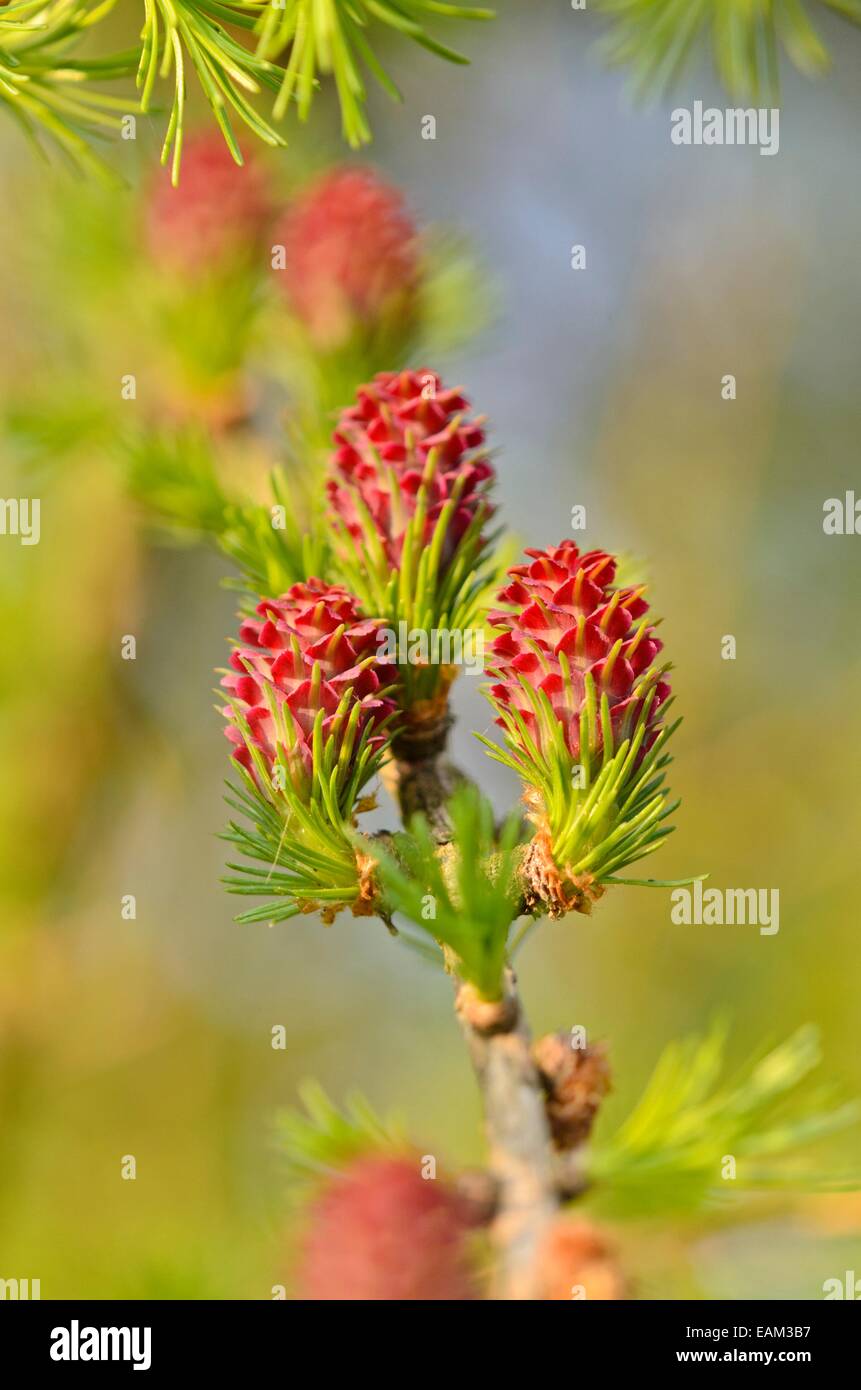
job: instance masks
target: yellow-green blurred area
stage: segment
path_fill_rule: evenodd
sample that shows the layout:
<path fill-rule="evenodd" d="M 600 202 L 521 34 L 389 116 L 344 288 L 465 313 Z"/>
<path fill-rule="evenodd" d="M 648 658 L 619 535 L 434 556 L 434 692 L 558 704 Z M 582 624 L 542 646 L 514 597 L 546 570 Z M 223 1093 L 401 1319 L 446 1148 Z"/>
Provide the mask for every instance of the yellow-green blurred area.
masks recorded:
<path fill-rule="evenodd" d="M 787 74 L 777 157 L 748 148 L 676 148 L 668 139 L 673 105 L 727 102 L 704 72 L 671 101 L 636 109 L 594 55 L 595 21 L 563 6 L 509 6 L 471 42 L 472 68 L 450 70 L 426 54 L 397 51 L 404 104 L 372 98 L 373 162 L 403 188 L 420 222 L 444 222 L 469 235 L 502 292 L 497 322 L 449 360 L 426 364 L 463 383 L 497 445 L 501 514 L 525 544 L 550 545 L 570 533 L 571 507 L 586 506 L 585 545 L 626 552 L 647 575 L 682 715 L 670 785 L 683 800 L 674 836 L 643 871 L 670 879 L 708 871 L 712 886 L 780 890 L 780 928 L 672 925 L 667 889 L 613 888 L 591 916 L 539 925 L 519 958 L 522 992 L 535 1032 L 580 1025 L 609 1044 L 616 1087 L 599 1124 L 608 1133 L 632 1107 L 666 1042 L 729 1015 L 731 1065 L 812 1021 L 823 1033 L 822 1082 L 860 1096 L 858 895 L 861 536 L 824 534 L 823 503 L 858 488 L 861 191 L 856 177 L 861 39 L 822 21 L 836 58 L 832 74 L 815 84 Z M 40 1278 L 43 1297 L 264 1297 L 289 1276 L 292 1220 L 273 1120 L 310 1074 L 336 1099 L 357 1088 L 382 1112 L 399 1109 L 419 1147 L 451 1168 L 481 1161 L 480 1109 L 444 979 L 367 918 L 238 927 L 220 883 L 227 751 L 211 691 L 235 626 L 236 596 L 219 585 L 230 565 L 202 548 L 158 545 L 128 496 L 110 421 L 147 406 L 159 362 L 134 307 L 141 177 L 157 160 L 159 116 L 109 154 L 130 187 L 98 193 L 34 158 L 12 125 L 0 126 L 0 396 L 8 430 L 0 441 L 0 496 L 41 498 L 40 544 L 0 535 L 0 1278 Z M 861 1197 L 754 1198 L 681 1225 L 644 1218 L 613 1227 L 624 1261 L 644 1297 L 821 1298 L 823 1281 L 861 1267 Z M 469 733 L 492 725 L 476 681 L 456 685 L 455 757 L 505 809 L 519 790 Z M 342 157 L 332 96 L 324 94 L 307 129 L 289 125 L 290 147 L 275 157 L 276 177 Z M 277 394 L 242 441 L 237 468 L 251 489 L 280 454 L 284 417 Z M 811 1154 L 811 1169 L 824 1175 L 858 1162 L 858 1129 Z M 124 374 L 138 373 L 137 400 L 119 398 Z M 437 116 L 436 140 L 421 138 L 425 115 Z M 725 375 L 736 376 L 737 399 L 721 399 Z M 136 660 L 121 659 L 124 636 L 136 637 Z M 586 247 L 586 269 L 570 268 L 576 244 Z M 270 1045 L 277 1024 L 287 1029 L 285 1050 Z M 126 1155 L 136 1158 L 136 1180 L 121 1177 Z"/>

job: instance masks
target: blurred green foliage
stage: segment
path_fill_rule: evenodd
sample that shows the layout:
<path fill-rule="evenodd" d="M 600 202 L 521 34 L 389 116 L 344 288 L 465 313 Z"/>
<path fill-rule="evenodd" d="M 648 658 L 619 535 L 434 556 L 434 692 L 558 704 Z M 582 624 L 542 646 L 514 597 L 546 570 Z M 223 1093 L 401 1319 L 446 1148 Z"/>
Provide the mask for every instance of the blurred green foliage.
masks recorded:
<path fill-rule="evenodd" d="M 816 1028 L 804 1027 L 783 1043 L 746 1064 L 740 1076 L 730 1079 L 723 1075 L 728 1028 L 720 1026 L 706 1036 L 670 1044 L 661 1057 L 636 1108 L 615 1133 L 589 1151 L 588 1168 L 599 1208 L 612 1213 L 651 1217 L 696 1210 L 706 1202 L 730 1201 L 735 1195 L 784 1188 L 790 1191 L 858 1190 L 861 1171 L 817 1175 L 804 1165 L 804 1146 L 858 1123 L 861 1113 L 859 1102 L 837 1103 L 834 1096 L 805 1084 L 823 1059 Z M 718 1176 L 726 1183 L 721 1192 Z"/>
<path fill-rule="evenodd" d="M 14 194 L 0 209 L 0 330 L 3 342 L 0 495 L 42 497 L 42 540 L 35 548 L 0 539 L 0 1275 L 42 1278 L 43 1297 L 270 1297 L 288 1250 L 286 1185 L 272 1119 L 311 1073 L 336 1097 L 359 1087 L 454 1163 L 481 1160 L 478 1105 L 444 982 L 370 920 L 238 927 L 218 882 L 226 747 L 211 705 L 212 670 L 223 663 L 237 599 L 217 587 L 229 565 L 202 549 L 147 547 L 116 444 L 152 402 L 159 440 L 176 438 L 159 387 L 145 276 L 135 277 L 136 193 L 103 193 L 50 178 L 3 129 L 0 156 Z M 402 124 L 380 155 L 432 198 L 463 199 L 513 288 L 508 318 L 456 374 L 508 429 L 499 490 L 510 520 L 535 544 L 558 540 L 574 500 L 590 501 L 590 542 L 645 552 L 684 721 L 673 771 L 685 812 L 661 859 L 662 873 L 707 863 L 713 884 L 780 886 L 782 931 L 770 939 L 738 927 L 673 927 L 666 896 L 613 888 L 593 916 L 543 926 L 518 955 L 518 975 L 536 1032 L 576 1024 L 609 1040 L 616 1090 L 598 1124 L 599 1156 L 635 1106 L 665 1046 L 731 1006 L 725 1066 L 742 1075 L 764 1037 L 788 1037 L 807 1019 L 821 1030 L 824 1080 L 849 1095 L 861 1093 L 854 846 L 861 831 L 853 710 L 861 697 L 861 671 L 854 639 L 861 586 L 852 539 L 821 534 L 822 500 L 853 486 L 861 411 L 853 361 L 854 259 L 861 209 L 836 145 L 830 162 L 782 150 L 783 183 L 770 201 L 740 165 L 710 197 L 691 179 L 673 183 L 669 218 L 657 148 L 630 140 L 594 187 L 572 178 L 577 216 L 606 228 L 607 264 L 593 297 L 575 298 L 560 245 L 576 213 L 530 183 L 536 148 L 568 119 L 554 71 L 546 102 L 480 120 L 487 88 L 434 88 L 441 109 L 460 100 L 458 145 L 440 143 L 419 169 Z M 619 1241 L 642 1294 L 820 1297 L 822 1281 L 861 1260 L 861 1203 L 856 1195 L 764 1193 L 739 1228 L 721 1207 L 705 1216 L 619 1227 Z M 216 443 L 217 485 L 195 489 L 186 511 L 207 531 L 225 493 L 268 497 L 266 478 L 284 459 L 282 419 L 270 402 L 289 369 L 266 358 L 264 400 L 252 438 L 241 430 Z M 514 776 L 493 767 L 465 733 L 488 718 L 461 681 L 456 751 L 505 811 L 519 795 Z M 528 76 L 531 38 L 567 57 L 568 29 L 533 13 L 492 41 Z M 331 155 L 312 127 L 287 155 L 298 177 Z M 845 1171 L 843 1142 L 822 1136 L 806 1162 L 824 1176 Z M 595 76 L 586 114 L 609 129 L 618 89 Z M 151 168 L 158 144 L 147 132 L 126 153 L 130 183 Z M 738 375 L 739 399 L 727 407 L 715 386 L 727 369 Z M 138 372 L 138 409 L 118 397 L 121 374 Z M 822 136 L 815 109 L 799 97 L 799 126 Z M 636 222 L 636 254 L 611 236 L 624 221 Z M 137 661 L 119 659 L 125 633 L 138 636 Z M 328 131 L 339 119 L 322 92 L 319 119 Z M 738 659 L 721 661 L 720 639 L 736 636 Z M 421 116 L 427 93 L 421 86 L 403 121 Z M 121 1161 L 136 1155 L 138 1179 L 121 1181 Z M 287 1050 L 271 1048 L 273 1025 L 286 1026 Z M 607 311 L 611 269 L 623 311 Z M 138 899 L 134 921 L 121 916 L 126 894 Z M 535 351 L 536 318 L 547 343 Z"/>
<path fill-rule="evenodd" d="M 112 185 L 120 181 L 114 163 L 96 151 L 97 141 L 128 139 L 136 113 L 149 116 L 166 90 L 171 97 L 160 162 L 170 163 L 172 183 L 179 184 L 191 76 L 237 165 L 244 161 L 234 124 L 272 148 L 287 144 L 278 124 L 294 103 L 301 120 L 307 120 L 321 76 L 332 76 L 340 105 L 344 138 L 354 148 L 372 140 L 362 70 L 366 68 L 389 96 L 400 101 L 400 92 L 375 51 L 381 34 L 406 39 L 451 62 L 466 65 L 468 58 L 434 38 L 427 26 L 447 21 L 493 19 L 493 11 L 425 0 L 285 0 L 277 6 L 263 0 L 139 0 L 135 10 L 129 3 L 115 14 L 129 45 L 108 55 L 94 54 L 86 42 L 96 30 L 96 47 L 103 21 L 116 11 L 117 0 L 12 0 L 0 15 L 0 112 L 19 125 L 37 156 L 53 148 L 80 172 Z M 97 84 L 125 79 L 125 94 L 105 94 Z"/>
<path fill-rule="evenodd" d="M 599 0 L 598 8 L 610 17 L 611 25 L 601 44 L 609 62 L 630 67 L 634 84 L 640 95 L 662 91 L 675 82 L 696 53 L 709 49 L 721 81 L 730 95 L 742 99 L 778 101 L 780 90 L 780 63 L 782 54 L 802 73 L 813 77 L 830 67 L 829 51 L 808 11 L 817 9 L 801 0 L 689 0 Z M 861 24 L 861 4 L 856 0 L 819 0 L 818 9 L 829 9 L 854 24 Z"/>

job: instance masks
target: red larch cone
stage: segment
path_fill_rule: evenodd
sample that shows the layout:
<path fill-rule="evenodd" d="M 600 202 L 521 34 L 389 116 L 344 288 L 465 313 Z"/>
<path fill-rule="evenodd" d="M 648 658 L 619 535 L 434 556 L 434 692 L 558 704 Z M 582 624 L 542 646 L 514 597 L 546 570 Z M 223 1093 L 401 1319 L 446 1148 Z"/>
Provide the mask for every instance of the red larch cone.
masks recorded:
<path fill-rule="evenodd" d="M 458 389 L 446 389 L 434 372 L 406 371 L 380 374 L 359 390 L 357 403 L 342 412 L 334 437 L 336 448 L 327 486 L 330 506 L 356 540 L 363 542 L 362 515 L 369 517 L 390 565 L 399 565 L 407 523 L 415 515 L 419 490 L 424 481 L 428 496 L 427 517 L 420 543 L 428 544 L 445 505 L 453 501 L 439 566 L 443 572 L 479 509 L 486 520 L 492 513 L 485 494 L 495 472 L 486 455 L 483 421 L 469 418 L 470 404 Z"/>
<path fill-rule="evenodd" d="M 173 188 L 168 171 L 160 170 L 150 185 L 145 221 L 145 236 L 148 253 L 155 264 L 175 273 L 194 278 L 249 264 L 258 258 L 261 265 L 266 251 L 264 232 L 274 209 L 267 175 L 259 163 L 248 157 L 242 167 L 236 164 L 219 131 L 205 131 L 186 140 L 183 153 L 181 182 Z"/>
<path fill-rule="evenodd" d="M 253 745 L 260 751 L 271 773 L 280 734 L 266 698 L 267 689 L 293 733 L 287 749 L 294 779 L 310 776 L 312 764 L 311 737 L 318 710 L 324 710 L 323 735 L 328 735 L 345 691 L 352 689 L 351 705 L 361 706 L 353 743 L 367 726 L 377 727 L 395 711 L 393 702 L 379 693 L 395 674 L 392 668 L 376 663 L 378 622 L 360 617 L 356 601 L 345 589 L 314 579 L 295 585 L 278 599 L 263 599 L 257 608 L 261 620 L 245 619 L 240 627 L 240 644 L 230 655 L 231 672 L 221 681 L 249 726 Z M 223 710 L 229 721 L 225 731 L 234 746 L 234 757 L 252 773 L 254 762 L 231 705 Z M 370 741 L 371 749 L 382 746 L 383 734 L 374 734 Z"/>
<path fill-rule="evenodd" d="M 642 710 L 645 697 L 637 692 L 638 682 L 654 662 L 663 645 L 645 618 L 648 607 L 639 588 L 614 588 L 616 560 L 604 551 L 581 554 L 575 542 L 567 540 L 546 550 L 526 550 L 531 562 L 509 569 L 510 584 L 498 594 L 504 607 L 490 614 L 489 621 L 500 631 L 492 645 L 492 673 L 497 677 L 490 694 L 502 713 L 497 722 L 510 729 L 505 710 L 517 711 L 540 748 L 544 734 L 520 679 L 547 695 L 554 714 L 563 727 L 567 749 L 575 761 L 580 758 L 581 716 L 587 693 L 586 675 L 591 673 L 599 706 L 602 694 L 607 693 L 613 735 L 617 744 L 631 732 Z M 640 750 L 641 759 L 654 742 L 660 723 L 660 707 L 670 694 L 669 684 L 660 680 L 649 713 L 649 728 Z M 598 747 L 588 750 L 593 756 L 601 750 L 602 738 L 598 720 Z"/>
<path fill-rule="evenodd" d="M 376 1155 L 360 1158 L 330 1182 L 313 1205 L 296 1277 L 296 1298 L 310 1300 L 343 1301 L 464 1301 L 480 1297 L 465 1247 L 472 1223 L 468 1205 L 440 1179 L 423 1179 L 418 1158 Z"/>
<path fill-rule="evenodd" d="M 277 276 L 316 348 L 324 351 L 343 347 L 357 332 L 381 334 L 392 328 L 408 329 L 416 315 L 420 277 L 420 253 L 416 228 L 400 192 L 368 168 L 347 167 L 325 174 L 288 208 L 274 234 L 275 247 L 284 247 L 284 267 Z"/>

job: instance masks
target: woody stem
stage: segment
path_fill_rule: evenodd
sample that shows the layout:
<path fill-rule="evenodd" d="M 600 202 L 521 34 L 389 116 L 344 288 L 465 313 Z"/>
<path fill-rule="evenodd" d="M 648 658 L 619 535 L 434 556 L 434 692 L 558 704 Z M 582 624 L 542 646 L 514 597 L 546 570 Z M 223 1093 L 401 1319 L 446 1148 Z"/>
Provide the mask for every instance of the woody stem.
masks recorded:
<path fill-rule="evenodd" d="M 498 1254 L 494 1293 L 501 1300 L 527 1300 L 539 1298 L 539 1260 L 541 1244 L 560 1204 L 542 1083 L 530 1053 L 530 1032 L 519 1000 L 514 972 L 506 970 L 503 1000 L 495 1004 L 484 1003 L 456 976 L 456 1008 L 482 1096 L 489 1150 L 489 1168 L 496 1184 L 497 1204 L 491 1232 Z M 399 801 L 405 823 L 418 811 L 424 812 L 440 845 L 451 839 L 445 807 L 454 785 L 464 777 L 438 755 L 412 764 L 400 758 L 389 763 L 385 775 L 386 784 Z"/>
<path fill-rule="evenodd" d="M 462 983 L 458 989 L 456 1007 L 482 1095 L 489 1150 L 489 1167 L 496 1184 L 497 1208 L 491 1232 L 498 1254 L 494 1293 L 497 1298 L 507 1300 L 532 1300 L 540 1298 L 540 1257 L 542 1243 L 558 1210 L 559 1200 L 542 1084 L 530 1052 L 530 1033 L 518 999 L 514 975 L 507 971 L 503 1001 L 497 1006 L 482 1005 Z"/>

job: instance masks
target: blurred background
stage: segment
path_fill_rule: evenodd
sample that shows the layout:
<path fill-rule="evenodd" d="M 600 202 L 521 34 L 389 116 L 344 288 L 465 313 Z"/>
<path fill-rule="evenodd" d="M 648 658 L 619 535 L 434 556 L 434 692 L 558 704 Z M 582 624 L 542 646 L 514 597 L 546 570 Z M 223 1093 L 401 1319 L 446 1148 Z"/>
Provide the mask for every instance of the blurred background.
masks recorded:
<path fill-rule="evenodd" d="M 856 880 L 859 748 L 851 723 L 861 692 L 858 537 L 823 534 L 823 503 L 856 484 L 859 417 L 861 187 L 857 179 L 861 36 L 823 20 L 834 71 L 815 84 L 786 71 L 778 157 L 762 158 L 755 149 L 673 147 L 668 113 L 676 104 L 729 104 L 704 70 L 669 100 L 638 108 L 593 51 L 598 21 L 565 5 L 506 3 L 496 23 L 468 33 L 471 68 L 448 68 L 417 50 L 396 55 L 403 106 L 372 97 L 373 165 L 403 191 L 419 226 L 443 226 L 467 241 L 488 291 L 463 295 L 465 317 L 428 365 L 465 387 L 498 449 L 500 512 L 524 545 L 555 543 L 568 533 L 572 506 L 587 507 L 587 545 L 633 553 L 647 574 L 685 722 L 675 741 L 678 831 L 646 870 L 667 879 L 708 871 L 714 886 L 779 888 L 781 931 L 672 925 L 668 891 L 617 887 L 590 917 L 539 926 L 519 959 L 522 990 L 535 1032 L 580 1024 L 609 1044 L 616 1088 L 599 1123 L 612 1129 L 631 1108 L 665 1043 L 728 1015 L 734 1063 L 810 1021 L 822 1028 L 827 1082 L 861 1096 Z M 41 497 L 41 544 L 0 541 L 0 1276 L 41 1279 L 42 1297 L 266 1298 L 289 1274 L 294 1229 L 272 1121 L 310 1074 L 337 1100 L 359 1088 L 381 1112 L 399 1111 L 421 1150 L 454 1165 L 481 1162 L 480 1114 L 445 980 L 367 919 L 238 927 L 220 882 L 227 752 L 211 691 L 237 620 L 228 559 L 200 545 L 167 545 L 131 491 L 117 439 L 135 410 L 169 421 L 178 413 L 164 386 L 179 327 L 151 322 L 159 280 L 142 233 L 157 160 L 157 122 L 138 119 L 138 138 L 111 152 L 129 187 L 104 192 L 36 161 L 10 122 L 0 128 L 0 333 L 3 343 L 0 497 Z M 627 1222 L 615 1235 L 642 1297 L 822 1297 L 822 1281 L 861 1267 L 861 1197 L 833 1195 L 761 1202 L 697 1225 Z M 223 466 L 253 492 L 282 453 L 291 407 L 277 355 L 278 309 L 269 307 L 249 417 L 230 433 Z M 277 190 L 345 158 L 330 92 L 268 165 Z M 455 758 L 506 808 L 518 790 L 469 733 L 492 725 L 475 681 L 455 686 Z M 724 374 L 737 377 L 737 400 L 721 400 Z M 136 1156 L 137 1180 L 121 1181 L 123 1156 Z M 586 247 L 586 269 L 571 270 L 571 245 Z M 223 429 L 197 397 L 189 414 Z M 121 399 L 121 378 L 136 375 L 136 400 Z M 123 636 L 136 636 L 136 660 L 122 660 Z M 736 660 L 720 658 L 725 635 L 736 637 Z M 424 116 L 436 116 L 436 140 L 422 139 Z M 272 1050 L 272 1027 L 282 1024 L 288 1046 Z"/>

